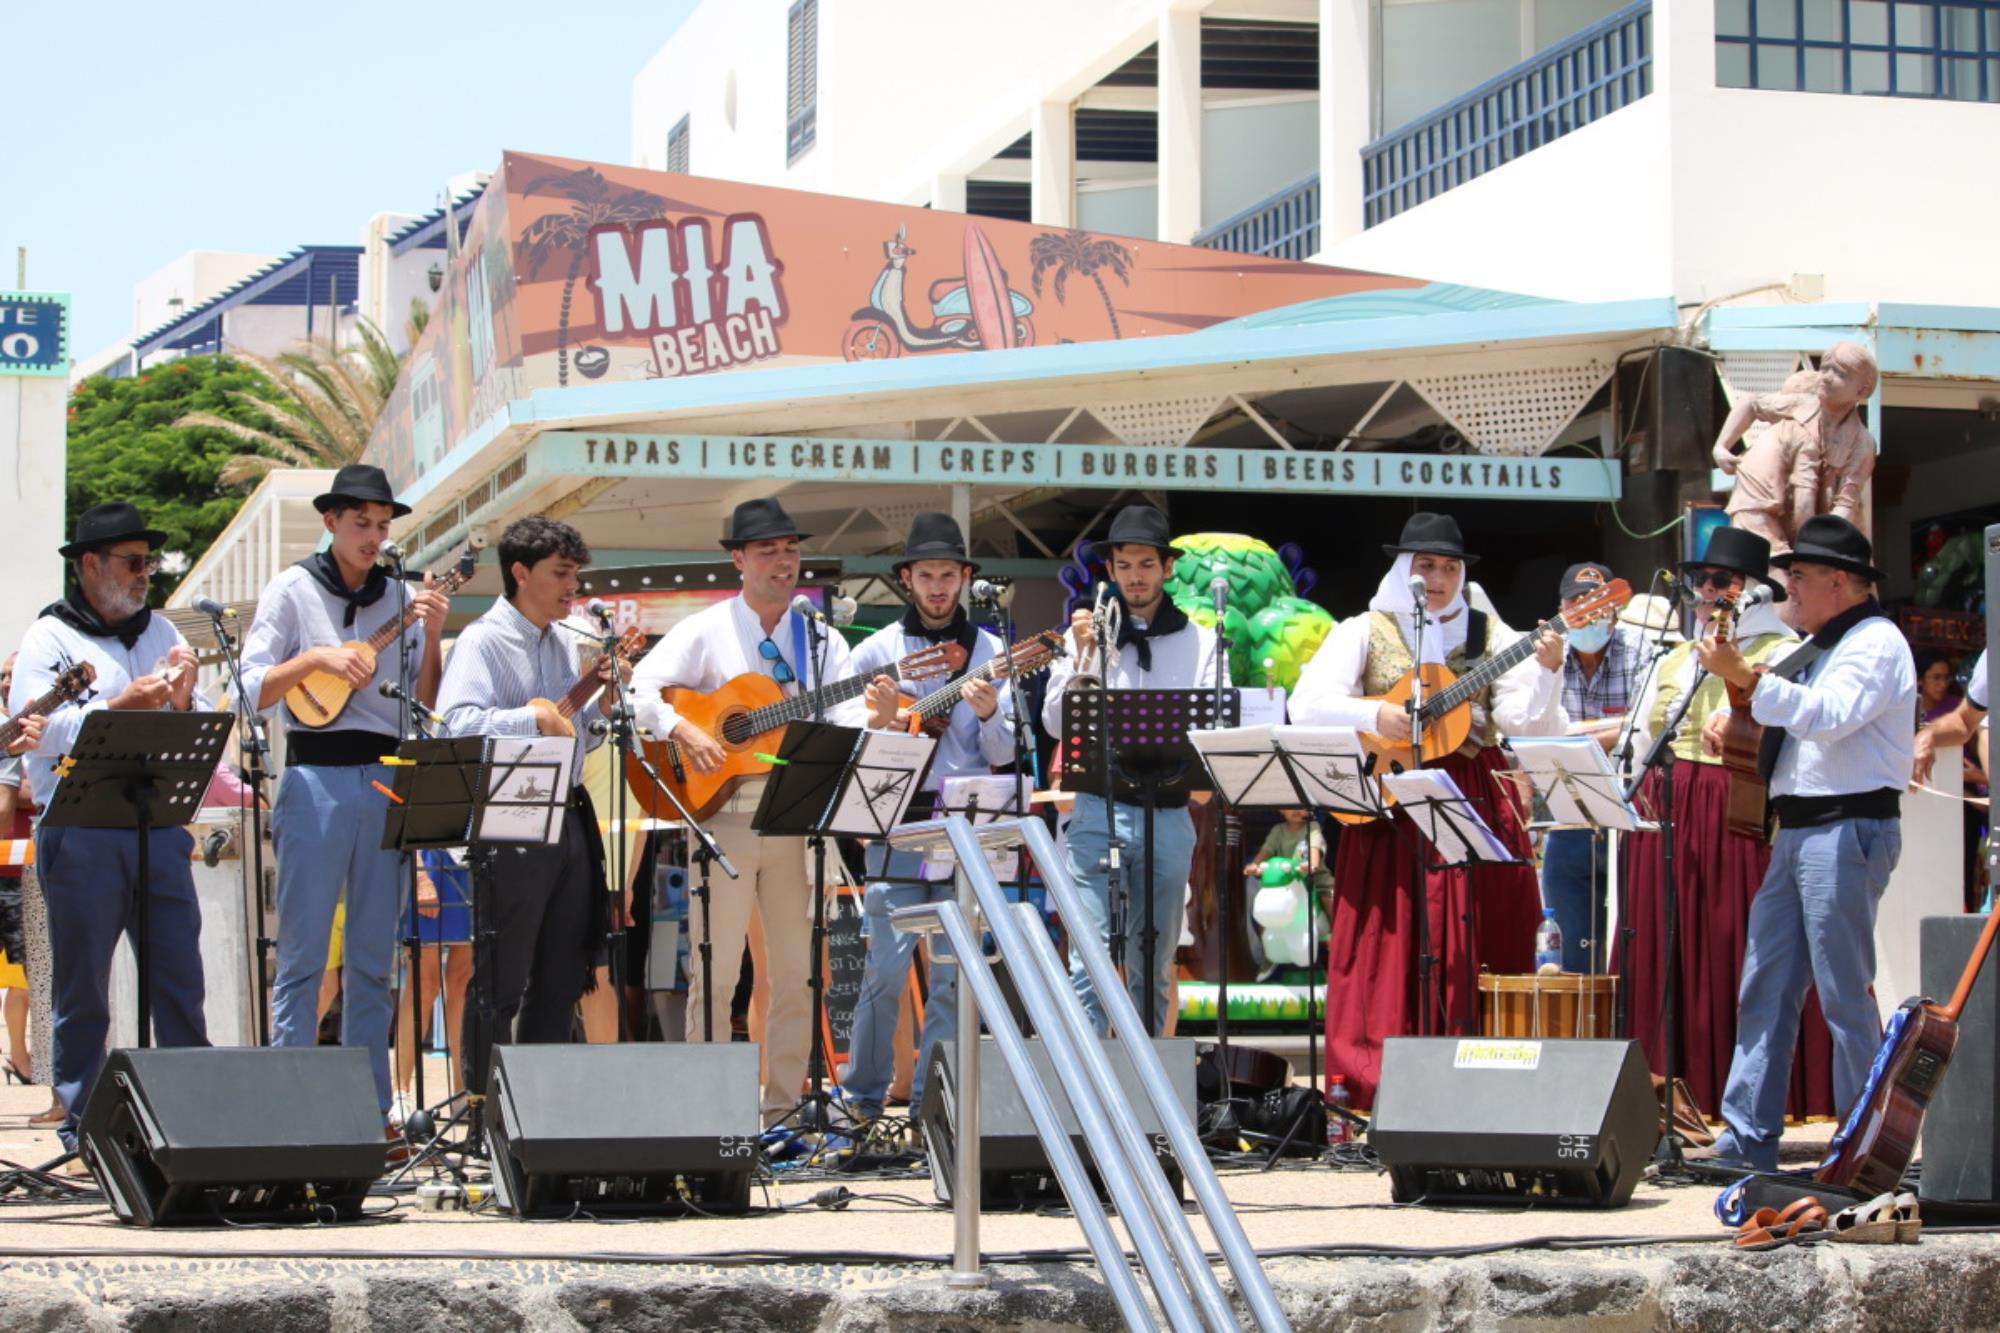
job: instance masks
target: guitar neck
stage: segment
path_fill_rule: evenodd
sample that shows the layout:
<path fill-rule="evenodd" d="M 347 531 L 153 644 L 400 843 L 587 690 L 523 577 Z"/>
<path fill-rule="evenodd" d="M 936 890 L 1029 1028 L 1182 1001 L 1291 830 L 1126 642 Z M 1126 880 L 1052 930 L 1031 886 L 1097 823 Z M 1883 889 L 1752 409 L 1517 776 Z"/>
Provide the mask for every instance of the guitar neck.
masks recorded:
<path fill-rule="evenodd" d="M 1447 687 L 1424 700 L 1423 715 L 1427 726 L 1478 695 L 1494 681 L 1533 654 L 1540 634 L 1546 630 L 1565 635 L 1568 627 L 1560 615 L 1543 622 L 1508 647 L 1485 657 Z"/>
<path fill-rule="evenodd" d="M 385 624 L 367 639 L 366 643 L 378 654 L 395 642 L 399 636 L 421 619 L 420 613 L 413 607 L 408 607 L 393 621 Z M 449 596 L 465 581 L 455 570 L 435 582 L 433 590 Z"/>
<path fill-rule="evenodd" d="M 940 716 L 950 711 L 962 697 L 961 690 L 965 682 L 973 680 L 989 682 L 995 680 L 997 667 L 1008 658 L 997 654 L 978 667 L 965 673 L 921 699 L 910 711 L 923 719 Z"/>
<path fill-rule="evenodd" d="M 1988 912 L 1986 922 L 1979 940 L 1949 1002 L 1941 1012 L 1946 1019 L 1956 1022 L 1966 1003 L 2000 928 L 2000 911 Z"/>
<path fill-rule="evenodd" d="M 79 692 L 65 684 L 60 683 L 27 704 L 18 712 L 0 723 L 0 748 L 10 745 L 21 735 L 24 720 L 33 716 L 47 716 Z"/>
<path fill-rule="evenodd" d="M 794 721 L 810 719 L 818 713 L 860 696 L 875 674 L 898 678 L 897 664 L 891 664 L 872 674 L 851 676 L 743 714 L 749 734 L 759 735 Z"/>

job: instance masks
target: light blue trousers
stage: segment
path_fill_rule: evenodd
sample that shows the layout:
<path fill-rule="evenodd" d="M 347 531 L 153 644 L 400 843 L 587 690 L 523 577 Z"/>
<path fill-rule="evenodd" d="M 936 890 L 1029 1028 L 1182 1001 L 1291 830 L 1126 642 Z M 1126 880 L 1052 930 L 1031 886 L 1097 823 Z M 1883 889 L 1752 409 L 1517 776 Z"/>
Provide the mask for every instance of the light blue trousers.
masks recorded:
<path fill-rule="evenodd" d="M 1162 1032 L 1167 1010 L 1171 962 L 1180 937 L 1195 836 L 1190 811 L 1180 808 L 1154 811 L 1152 920 L 1157 932 L 1153 959 L 1152 1036 Z M 1104 799 L 1091 793 L 1078 793 L 1067 835 L 1069 869 L 1091 921 L 1064 923 L 1070 933 L 1089 928 L 1108 943 L 1110 916 L 1107 858 L 1109 843 Z M 1142 951 L 1146 906 L 1144 828 L 1145 811 L 1141 807 L 1119 803 L 1114 805 L 1117 831 L 1124 845 L 1121 876 L 1127 895 L 1126 929 L 1123 959 L 1127 991 L 1142 1019 L 1146 1012 L 1146 973 Z M 1071 980 L 1099 1036 L 1107 1035 L 1110 1025 L 1102 1001 L 1075 948 L 1071 949 Z"/>
<path fill-rule="evenodd" d="M 889 918 L 894 910 L 950 899 L 956 890 L 947 879 L 933 884 L 871 882 L 865 891 L 863 929 L 867 942 L 866 965 L 853 1016 L 848 1063 L 841 1082 L 848 1100 L 867 1114 L 879 1114 L 893 1076 L 898 1008 L 919 935 L 897 929 Z M 934 959 L 928 966 L 928 990 L 911 1094 L 912 1107 L 920 1106 L 927 1066 L 936 1041 L 954 1037 L 956 1018 L 956 964 Z M 922 866 L 921 855 L 872 844 L 868 849 L 868 872 L 902 881 L 915 879 Z M 928 948 L 934 951 L 949 948 L 940 934 L 931 938 Z"/>
<path fill-rule="evenodd" d="M 1901 852 L 1900 820 L 1848 819 L 1810 828 L 1781 829 L 1774 842 L 1770 868 L 1752 904 L 1739 998 L 1737 1041 L 1721 1106 L 1727 1127 L 1716 1143 L 1716 1153 L 1763 1170 L 1776 1170 L 1785 1105 L 1805 990 L 1814 985 L 1832 1035 L 1834 1099 L 1843 1116 L 1862 1089 L 1881 1037 L 1879 1009 L 1869 990 L 1875 974 L 1874 929 L 1878 904 Z"/>
<path fill-rule="evenodd" d="M 391 1103 L 388 1045 L 393 1012 L 392 975 L 404 876 L 400 855 L 381 846 L 388 800 L 371 784 L 390 781 L 391 770 L 385 765 L 352 766 L 292 765 L 283 773 L 272 815 L 272 841 L 277 863 L 277 973 L 273 989 L 272 1044 L 279 1046 L 309 1046 L 317 1043 L 317 999 L 328 955 L 335 906 L 346 888 L 341 1044 L 370 1050 L 380 1106 L 386 1115 Z"/>

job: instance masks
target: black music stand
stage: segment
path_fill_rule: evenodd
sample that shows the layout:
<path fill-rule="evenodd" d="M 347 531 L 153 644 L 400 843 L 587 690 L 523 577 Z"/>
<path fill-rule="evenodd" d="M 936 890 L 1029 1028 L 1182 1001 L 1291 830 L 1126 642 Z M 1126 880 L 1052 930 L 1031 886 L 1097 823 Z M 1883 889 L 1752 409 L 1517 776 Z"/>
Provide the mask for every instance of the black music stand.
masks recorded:
<path fill-rule="evenodd" d="M 151 1045 L 149 918 L 150 914 L 150 831 L 191 823 L 222 756 L 235 720 L 230 712 L 131 711 L 106 709 L 87 714 L 77 737 L 55 771 L 59 781 L 41 822 L 46 826 L 131 829 L 138 833 L 136 859 L 138 909 L 133 934 L 137 997 L 135 1046 L 142 1049 Z"/>
<path fill-rule="evenodd" d="M 829 1129 L 825 1039 L 823 1019 L 826 862 L 827 835 L 885 839 L 921 788 L 937 743 L 933 738 L 796 720 L 787 725 L 776 752 L 777 758 L 751 823 L 758 836 L 806 837 L 813 852 L 814 894 L 809 983 L 813 999 L 809 1069 L 811 1088 L 799 1111 L 801 1128 L 823 1132 Z M 713 1005 L 715 997 L 705 993 L 703 1003 Z"/>
<path fill-rule="evenodd" d="M 1141 935 L 1145 989 L 1142 1017 L 1150 1037 L 1157 1029 L 1154 1005 L 1156 927 L 1154 923 L 1154 855 L 1156 802 L 1162 796 L 1183 795 L 1195 789 L 1194 777 L 1203 770 L 1199 754 L 1188 737 L 1192 731 L 1234 726 L 1240 716 L 1240 695 L 1235 689 L 1222 690 L 1220 701 L 1214 688 L 1164 689 L 1140 688 L 1071 688 L 1062 700 L 1063 734 L 1070 744 L 1065 759 L 1066 770 L 1082 765 L 1070 784 L 1073 790 L 1100 795 L 1109 803 L 1136 797 L 1142 809 L 1144 892 L 1142 901 L 1145 917 Z M 1125 903 L 1112 902 L 1110 908 L 1113 959 L 1123 959 Z M 1107 808 L 1107 833 L 1115 844 L 1116 812 Z"/>

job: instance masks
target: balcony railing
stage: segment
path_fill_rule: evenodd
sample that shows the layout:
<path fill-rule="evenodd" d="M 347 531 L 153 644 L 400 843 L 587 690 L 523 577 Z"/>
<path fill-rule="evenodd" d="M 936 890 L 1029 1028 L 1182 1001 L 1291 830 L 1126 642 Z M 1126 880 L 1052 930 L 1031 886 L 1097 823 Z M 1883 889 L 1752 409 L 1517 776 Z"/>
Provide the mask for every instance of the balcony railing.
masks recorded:
<path fill-rule="evenodd" d="M 1315 173 L 1284 188 L 1265 199 L 1198 233 L 1192 240 L 1195 245 L 1241 253 L 1300 260 L 1304 260 L 1319 251 L 1321 206 L 1320 177 Z"/>
<path fill-rule="evenodd" d="M 1638 100 L 1652 90 L 1651 0 L 1639 0 L 1424 116 L 1375 141 L 1363 150 L 1364 224 L 1372 227 Z"/>

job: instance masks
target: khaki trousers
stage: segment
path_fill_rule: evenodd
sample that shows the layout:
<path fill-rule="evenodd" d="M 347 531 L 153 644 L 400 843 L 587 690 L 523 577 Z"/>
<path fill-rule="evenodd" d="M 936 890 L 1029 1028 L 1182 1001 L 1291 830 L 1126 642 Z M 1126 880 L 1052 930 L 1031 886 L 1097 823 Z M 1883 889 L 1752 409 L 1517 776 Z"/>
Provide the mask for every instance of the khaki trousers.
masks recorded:
<path fill-rule="evenodd" d="M 755 964 L 769 983 L 770 1004 L 764 1052 L 766 1078 L 760 1103 L 767 1123 L 793 1110 L 803 1089 L 810 1050 L 811 996 L 808 983 L 811 940 L 811 886 L 805 839 L 759 836 L 751 830 L 751 817 L 762 794 L 762 781 L 746 784 L 707 825 L 740 874 L 732 880 L 718 868 L 711 871 L 713 990 L 704 987 L 699 948 L 703 929 L 701 899 L 692 897 L 690 917 L 690 974 L 685 1040 L 702 1041 L 704 1006 L 714 1003 L 713 1029 L 717 1041 L 731 1040 L 729 1005 L 738 985 L 753 899 L 761 905 L 767 951 Z M 691 871 L 691 887 L 698 884 L 697 872 Z"/>

